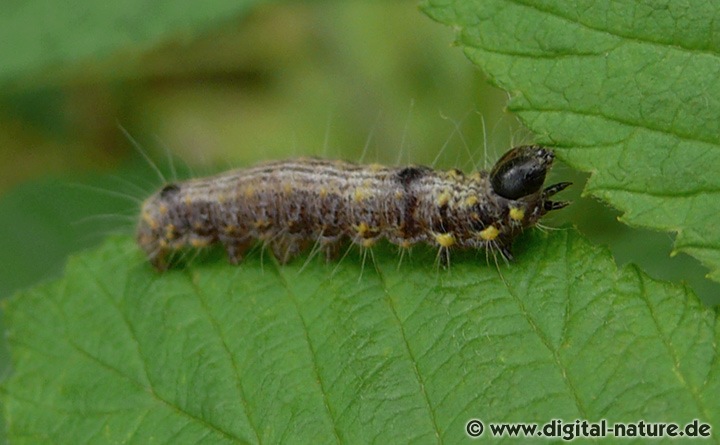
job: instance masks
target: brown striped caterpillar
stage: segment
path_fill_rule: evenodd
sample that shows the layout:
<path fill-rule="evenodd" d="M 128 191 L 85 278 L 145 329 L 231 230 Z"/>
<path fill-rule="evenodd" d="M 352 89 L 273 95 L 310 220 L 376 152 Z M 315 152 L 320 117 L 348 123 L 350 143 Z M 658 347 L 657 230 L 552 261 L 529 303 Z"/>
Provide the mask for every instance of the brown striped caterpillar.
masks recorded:
<path fill-rule="evenodd" d="M 546 174 L 552 166 L 554 154 L 541 146 L 522 146 L 510 150 L 498 161 L 490 172 L 480 171 L 467 175 L 458 170 L 438 171 L 422 166 L 390 167 L 314 159 L 301 159 L 273 162 L 246 169 L 234 170 L 207 178 L 190 180 L 167 185 L 144 202 L 137 231 L 137 242 L 158 270 L 166 269 L 168 254 L 188 246 L 199 247 L 222 243 L 232 263 L 237 263 L 252 243 L 258 240 L 269 246 L 278 260 L 284 263 L 312 244 L 320 246 L 329 257 L 346 238 L 359 246 L 370 247 L 383 238 L 405 249 L 417 243 L 427 243 L 438 247 L 445 263 L 450 248 L 481 248 L 500 251 L 506 259 L 511 259 L 510 245 L 524 228 L 534 225 L 547 212 L 564 207 L 569 203 L 549 201 L 550 197 L 571 184 L 562 182 L 542 189 Z"/>

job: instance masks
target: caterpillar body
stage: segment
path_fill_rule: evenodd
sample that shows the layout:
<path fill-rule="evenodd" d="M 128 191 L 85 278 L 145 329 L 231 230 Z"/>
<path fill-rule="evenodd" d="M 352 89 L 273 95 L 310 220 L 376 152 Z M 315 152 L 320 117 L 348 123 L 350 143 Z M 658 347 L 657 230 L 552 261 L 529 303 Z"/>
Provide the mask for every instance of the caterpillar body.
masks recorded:
<path fill-rule="evenodd" d="M 438 171 L 422 166 L 391 167 L 315 159 L 301 159 L 273 162 L 246 169 L 234 170 L 211 177 L 168 184 L 143 202 L 136 240 L 156 269 L 166 270 L 168 254 L 189 246 L 198 248 L 217 243 L 223 244 L 231 263 L 238 263 L 247 249 L 257 240 L 269 246 L 279 262 L 287 262 L 310 245 L 319 246 L 330 257 L 336 253 L 340 244 L 348 239 L 359 246 L 370 247 L 382 238 L 405 249 L 420 242 L 438 246 L 445 262 L 451 248 L 493 249 L 512 260 L 511 244 L 523 229 L 533 225 L 546 213 L 566 206 L 568 202 L 553 202 L 548 199 L 571 183 L 558 183 L 543 189 L 544 179 L 555 158 L 551 150 L 538 146 L 521 146 L 508 151 L 489 171 L 478 171 L 465 176 L 460 170 Z"/>

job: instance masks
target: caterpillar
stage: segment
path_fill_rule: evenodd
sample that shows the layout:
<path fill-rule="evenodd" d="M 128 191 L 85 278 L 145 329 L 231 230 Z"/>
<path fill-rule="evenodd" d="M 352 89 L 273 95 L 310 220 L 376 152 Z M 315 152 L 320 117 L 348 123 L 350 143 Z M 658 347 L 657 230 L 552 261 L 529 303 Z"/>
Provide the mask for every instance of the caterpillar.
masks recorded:
<path fill-rule="evenodd" d="M 340 161 L 304 158 L 266 163 L 250 168 L 229 171 L 215 176 L 168 184 L 144 201 L 136 234 L 137 243 L 157 270 L 168 268 L 168 254 L 187 247 L 198 248 L 218 243 L 225 247 L 230 263 L 237 264 L 251 245 L 258 241 L 268 246 L 281 263 L 287 262 L 311 245 L 319 246 L 329 258 L 336 254 L 341 243 L 348 240 L 367 249 L 383 238 L 404 249 L 419 243 L 425 243 L 439 247 L 442 261 L 446 263 L 452 248 L 486 249 L 498 251 L 508 260 L 512 260 L 511 246 L 514 239 L 526 228 L 532 226 L 547 212 L 565 207 L 569 202 L 548 199 L 571 184 L 564 181 L 542 189 L 546 176 L 554 160 L 554 152 L 540 145 L 514 147 L 502 156 L 490 171 L 477 171 L 467 175 L 459 170 L 438 171 L 422 166 L 390 167 L 375 164 L 361 165 Z"/>

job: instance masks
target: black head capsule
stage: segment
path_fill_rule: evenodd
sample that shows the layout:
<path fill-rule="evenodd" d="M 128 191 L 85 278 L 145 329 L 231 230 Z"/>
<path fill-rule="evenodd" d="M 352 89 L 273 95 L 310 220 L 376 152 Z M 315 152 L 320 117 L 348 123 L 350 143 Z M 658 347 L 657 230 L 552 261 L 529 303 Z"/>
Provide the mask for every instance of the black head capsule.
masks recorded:
<path fill-rule="evenodd" d="M 497 194 L 507 199 L 516 200 L 536 193 L 540 191 L 544 183 L 546 174 L 553 163 L 554 155 L 550 150 L 539 146 L 521 146 L 513 149 L 506 153 L 494 166 L 490 174 L 490 178 L 493 189 Z"/>

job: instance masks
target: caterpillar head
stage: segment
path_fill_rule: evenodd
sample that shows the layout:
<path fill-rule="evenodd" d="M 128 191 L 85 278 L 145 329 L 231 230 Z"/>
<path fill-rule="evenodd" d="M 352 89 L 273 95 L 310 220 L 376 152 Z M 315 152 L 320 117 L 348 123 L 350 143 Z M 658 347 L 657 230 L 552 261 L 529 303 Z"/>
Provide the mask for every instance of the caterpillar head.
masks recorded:
<path fill-rule="evenodd" d="M 493 189 L 497 194 L 507 199 L 516 200 L 539 192 L 543 185 L 547 173 L 551 167 L 554 159 L 554 154 L 548 149 L 538 146 L 521 146 L 511 150 L 501 157 L 491 171 L 490 178 Z"/>
<path fill-rule="evenodd" d="M 569 186 L 569 182 L 554 184 L 543 189 L 544 182 L 554 160 L 554 152 L 540 145 L 514 147 L 501 157 L 491 170 L 489 176 L 490 185 L 497 198 L 497 202 L 503 216 L 494 215 L 500 222 L 494 222 L 499 226 L 491 225 L 494 221 L 482 221 L 480 225 L 483 230 L 478 232 L 482 239 L 495 242 L 505 259 L 511 259 L 510 246 L 514 238 L 525 228 L 533 225 L 545 214 L 549 211 L 562 208 L 570 203 L 561 201 L 555 202 L 549 200 L 550 197 Z"/>
<path fill-rule="evenodd" d="M 550 201 L 548 198 L 568 187 L 572 183 L 566 182 L 551 185 L 542 190 L 546 175 L 552 166 L 554 159 L 554 153 L 543 147 L 534 145 L 517 147 L 504 154 L 493 168 L 490 174 L 490 180 L 493 190 L 501 197 L 512 200 L 520 200 L 535 196 L 540 197 L 540 208 L 541 214 L 567 206 L 570 203 L 561 201 L 557 202 Z"/>

